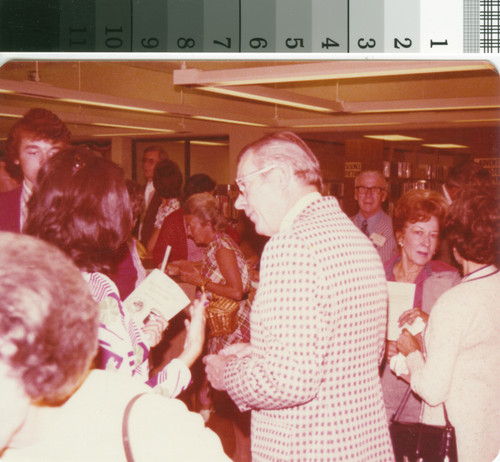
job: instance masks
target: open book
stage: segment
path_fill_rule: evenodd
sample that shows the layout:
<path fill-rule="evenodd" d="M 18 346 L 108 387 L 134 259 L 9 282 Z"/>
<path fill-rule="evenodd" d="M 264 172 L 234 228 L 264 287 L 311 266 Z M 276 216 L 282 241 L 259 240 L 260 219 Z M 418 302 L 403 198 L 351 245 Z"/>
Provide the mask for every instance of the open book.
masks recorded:
<path fill-rule="evenodd" d="M 168 276 L 158 269 L 154 269 L 140 285 L 127 297 L 123 303 L 124 309 L 139 323 L 143 323 L 153 310 L 159 314 L 167 320 L 169 320 L 187 306 L 191 302 L 183 290 Z"/>

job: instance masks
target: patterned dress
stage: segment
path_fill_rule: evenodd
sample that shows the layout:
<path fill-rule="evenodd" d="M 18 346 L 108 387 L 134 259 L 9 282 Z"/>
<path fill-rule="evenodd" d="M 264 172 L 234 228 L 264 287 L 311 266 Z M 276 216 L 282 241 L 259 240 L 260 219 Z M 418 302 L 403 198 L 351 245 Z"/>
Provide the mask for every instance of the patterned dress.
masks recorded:
<path fill-rule="evenodd" d="M 157 374 L 149 379 L 149 355 L 150 347 L 142 326 L 138 325 L 134 319 L 127 314 L 123 307 L 117 287 L 105 274 L 96 273 L 82 273 L 88 283 L 94 298 L 99 304 L 100 311 L 99 340 L 99 351 L 95 361 L 95 367 L 99 369 L 111 370 L 129 376 L 139 378 L 160 393 L 169 397 L 175 397 L 189 385 L 191 378 L 190 370 L 182 361 L 175 359 Z"/>
<path fill-rule="evenodd" d="M 224 248 L 231 250 L 235 253 L 240 274 L 244 293 L 248 294 L 251 285 L 247 263 L 242 252 L 235 242 L 226 234 L 222 233 L 217 233 L 216 237 L 207 248 L 202 264 L 201 271 L 202 275 L 215 283 L 224 283 L 225 281 L 216 259 L 216 254 L 219 249 Z M 240 301 L 238 317 L 238 326 L 234 332 L 228 335 L 210 338 L 207 341 L 207 348 L 209 353 L 216 353 L 226 346 L 239 342 L 250 342 L 249 324 L 250 308 L 250 301 L 246 298 Z M 209 298 L 211 293 L 207 291 Z"/>

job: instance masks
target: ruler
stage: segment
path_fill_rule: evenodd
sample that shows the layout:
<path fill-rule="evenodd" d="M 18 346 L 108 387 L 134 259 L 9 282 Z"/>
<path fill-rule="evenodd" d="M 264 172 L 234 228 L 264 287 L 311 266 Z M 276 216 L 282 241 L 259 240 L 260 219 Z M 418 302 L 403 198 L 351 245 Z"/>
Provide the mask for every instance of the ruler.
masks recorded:
<path fill-rule="evenodd" d="M 498 53 L 500 48 L 499 31 L 499 0 L 354 0 L 42 0 L 0 0 L 0 51 L 41 52 L 146 52 L 273 53 L 471 53 Z"/>

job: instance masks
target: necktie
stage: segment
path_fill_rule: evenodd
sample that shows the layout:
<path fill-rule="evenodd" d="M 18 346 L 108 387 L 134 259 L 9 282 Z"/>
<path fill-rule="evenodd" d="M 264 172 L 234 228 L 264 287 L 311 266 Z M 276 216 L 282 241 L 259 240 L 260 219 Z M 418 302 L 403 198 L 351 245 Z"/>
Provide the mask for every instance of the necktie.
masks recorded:
<path fill-rule="evenodd" d="M 364 234 L 368 236 L 368 225 L 367 220 L 363 220 L 362 224 L 361 225 L 361 230 Z"/>

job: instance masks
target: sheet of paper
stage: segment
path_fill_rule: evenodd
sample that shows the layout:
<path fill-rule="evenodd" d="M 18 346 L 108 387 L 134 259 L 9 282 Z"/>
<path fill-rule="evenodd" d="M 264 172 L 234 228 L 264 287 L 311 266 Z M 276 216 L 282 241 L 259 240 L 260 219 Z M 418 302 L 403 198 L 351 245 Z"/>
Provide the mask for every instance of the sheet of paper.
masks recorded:
<path fill-rule="evenodd" d="M 158 269 L 154 269 L 146 278 L 127 298 L 123 303 L 125 310 L 138 322 L 142 323 L 150 313 L 152 309 L 161 314 L 168 321 L 189 304 L 190 300 L 182 289 L 168 276 Z"/>
<path fill-rule="evenodd" d="M 414 297 L 416 285 L 411 283 L 388 281 L 388 296 L 389 300 L 388 311 L 388 321 L 387 336 L 388 340 L 397 340 L 403 329 L 399 326 L 398 320 L 402 313 L 413 308 Z"/>

